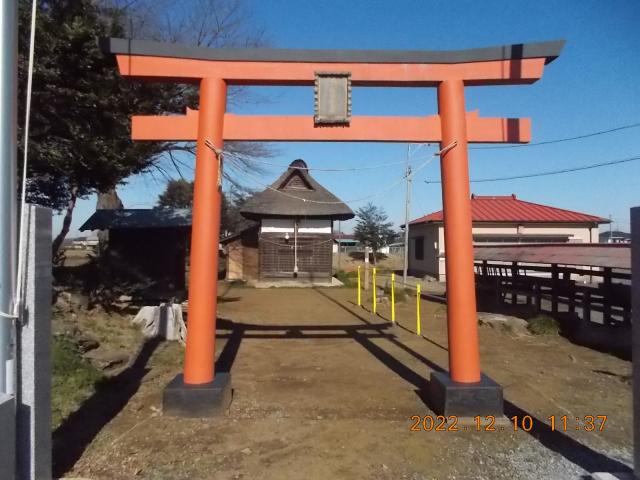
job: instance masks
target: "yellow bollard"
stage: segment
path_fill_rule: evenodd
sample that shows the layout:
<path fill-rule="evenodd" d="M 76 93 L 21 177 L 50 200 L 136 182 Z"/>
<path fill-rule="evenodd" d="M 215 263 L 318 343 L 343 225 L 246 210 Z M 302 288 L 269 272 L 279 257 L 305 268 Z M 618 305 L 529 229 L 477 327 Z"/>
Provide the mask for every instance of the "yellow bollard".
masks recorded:
<path fill-rule="evenodd" d="M 372 271 L 373 275 L 372 277 L 373 287 L 373 306 L 372 310 L 375 315 L 377 311 L 377 302 L 376 281 L 376 268 L 374 267 Z"/>
<path fill-rule="evenodd" d="M 395 273 L 392 273 L 391 276 L 391 318 L 392 322 L 395 322 Z"/>
<path fill-rule="evenodd" d="M 361 307 L 361 268 L 359 265 L 357 268 L 357 305 Z"/>
<path fill-rule="evenodd" d="M 420 310 L 421 290 L 421 286 L 419 282 L 416 287 L 416 333 L 417 335 L 421 335 L 421 329 Z"/>

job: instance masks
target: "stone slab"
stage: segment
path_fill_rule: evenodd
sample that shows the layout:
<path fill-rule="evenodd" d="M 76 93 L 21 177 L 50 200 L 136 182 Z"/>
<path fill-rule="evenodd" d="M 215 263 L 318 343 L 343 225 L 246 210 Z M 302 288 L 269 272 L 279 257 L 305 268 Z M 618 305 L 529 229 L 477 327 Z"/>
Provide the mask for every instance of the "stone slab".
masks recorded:
<path fill-rule="evenodd" d="M 22 300 L 22 316 L 17 325 L 16 343 L 17 391 L 16 397 L 17 435 L 16 468 L 20 479 L 46 480 L 51 478 L 52 453 L 51 424 L 51 298 L 52 272 L 51 249 L 52 236 L 51 232 L 52 218 L 51 209 L 33 205 L 28 205 L 22 222 L 27 228 L 26 240 L 23 253 L 25 260 L 24 283 L 24 296 Z"/>
<path fill-rule="evenodd" d="M 213 382 L 200 385 L 188 385 L 184 383 L 183 375 L 179 374 L 168 384 L 163 393 L 163 414 L 171 416 L 197 418 L 204 418 L 227 414 L 232 398 L 231 378 L 229 373 L 216 373 Z"/>
<path fill-rule="evenodd" d="M 503 397 L 503 391 L 501 386 L 482 373 L 480 382 L 474 383 L 461 383 L 453 382 L 447 372 L 432 372 L 430 377 L 429 400 L 431 408 L 438 414 L 447 416 L 452 415 L 460 417 L 473 417 L 477 415 L 492 415 L 496 417 L 503 416 L 504 412 Z"/>

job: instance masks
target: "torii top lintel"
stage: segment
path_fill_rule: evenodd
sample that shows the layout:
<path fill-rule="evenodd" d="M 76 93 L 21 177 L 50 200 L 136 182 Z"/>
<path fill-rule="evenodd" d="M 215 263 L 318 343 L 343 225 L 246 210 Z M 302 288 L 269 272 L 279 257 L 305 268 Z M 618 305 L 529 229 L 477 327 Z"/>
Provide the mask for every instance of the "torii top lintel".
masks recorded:
<path fill-rule="evenodd" d="M 545 66 L 559 56 L 565 41 L 555 41 L 455 51 L 307 50 L 285 49 L 218 49 L 186 46 L 146 41 L 110 38 L 101 40 L 101 45 L 105 53 L 116 54 L 120 74 L 149 81 L 162 81 L 184 83 L 197 83 L 204 78 L 219 78 L 232 85 L 313 85 L 318 71 L 350 72 L 351 84 L 357 86 L 436 86 L 447 80 L 462 81 L 465 86 L 517 84 L 530 84 L 541 78 Z M 353 117 L 349 126 L 325 127 L 315 125 L 312 116 L 243 116 L 226 113 L 224 120 L 224 139 L 250 141 L 374 141 L 397 142 L 436 142 L 441 140 L 439 116 L 411 117 Z M 196 140 L 198 115 L 189 110 L 185 116 L 167 116 L 161 117 L 133 116 L 132 137 L 137 140 Z M 480 118 L 475 111 L 467 114 L 468 142 L 522 143 L 530 141 L 530 121 L 526 119 Z"/>

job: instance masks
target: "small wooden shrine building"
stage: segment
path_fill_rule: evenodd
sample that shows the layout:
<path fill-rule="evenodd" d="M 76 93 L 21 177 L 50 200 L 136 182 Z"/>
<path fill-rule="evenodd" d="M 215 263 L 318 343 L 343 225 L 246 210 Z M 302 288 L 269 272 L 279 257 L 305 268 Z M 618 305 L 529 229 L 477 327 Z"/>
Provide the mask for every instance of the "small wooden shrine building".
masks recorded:
<path fill-rule="evenodd" d="M 241 213 L 245 218 L 256 221 L 256 225 L 250 227 L 235 235 L 225 238 L 221 242 L 227 253 L 227 279 L 249 281 L 286 279 L 304 282 L 329 282 L 332 272 L 333 220 L 347 220 L 354 217 L 353 211 L 344 203 L 321 185 L 309 174 L 307 164 L 300 159 L 292 162 L 287 170 L 273 183 L 263 191 L 249 198 L 241 208 Z"/>

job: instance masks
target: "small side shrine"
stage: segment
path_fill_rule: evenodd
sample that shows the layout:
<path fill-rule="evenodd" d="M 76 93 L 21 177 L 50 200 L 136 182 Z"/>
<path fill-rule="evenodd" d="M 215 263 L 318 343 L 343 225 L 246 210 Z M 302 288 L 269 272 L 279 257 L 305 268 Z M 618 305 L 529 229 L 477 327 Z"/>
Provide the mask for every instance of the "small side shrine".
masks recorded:
<path fill-rule="evenodd" d="M 257 222 L 255 226 L 222 241 L 226 248 L 228 257 L 227 276 L 229 280 L 239 279 L 249 281 L 272 279 L 283 279 L 319 282 L 329 281 L 332 275 L 333 221 L 338 220 L 347 220 L 354 217 L 353 211 L 343 202 L 316 181 L 309 173 L 307 164 L 301 158 L 293 161 L 285 172 L 274 182 L 263 191 L 249 198 L 240 211 L 243 216 Z"/>

